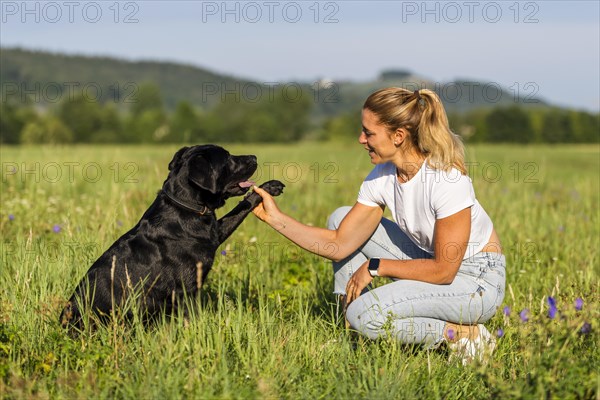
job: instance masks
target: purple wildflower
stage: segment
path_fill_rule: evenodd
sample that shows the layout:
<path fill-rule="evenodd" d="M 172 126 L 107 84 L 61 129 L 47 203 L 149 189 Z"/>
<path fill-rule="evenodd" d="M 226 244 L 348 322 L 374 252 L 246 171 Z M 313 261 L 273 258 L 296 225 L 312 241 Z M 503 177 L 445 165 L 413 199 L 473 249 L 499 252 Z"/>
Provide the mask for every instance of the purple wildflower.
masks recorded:
<path fill-rule="evenodd" d="M 587 322 L 585 322 L 580 330 L 580 333 L 583 334 L 588 334 L 591 332 L 592 328 L 591 324 Z"/>
<path fill-rule="evenodd" d="M 117 226 L 121 227 L 123 224 L 121 220 L 117 220 L 116 222 Z"/>
<path fill-rule="evenodd" d="M 529 310 L 526 308 L 522 310 L 519 315 L 522 322 L 528 322 L 529 320 Z"/>
<path fill-rule="evenodd" d="M 503 314 L 506 316 L 510 316 L 511 310 L 509 306 L 504 306 L 503 309 Z"/>
<path fill-rule="evenodd" d="M 9 220 L 12 221 L 16 218 L 15 217 L 13 214 L 9 214 L 8 217 Z"/>
<path fill-rule="evenodd" d="M 221 253 L 222 256 L 225 256 L 227 254 L 226 250 L 222 250 Z"/>
<path fill-rule="evenodd" d="M 498 338 L 500 338 L 504 336 L 504 332 L 502 328 L 499 328 L 496 333 Z"/>
<path fill-rule="evenodd" d="M 583 307 L 584 301 L 583 303 L 583 299 L 579 298 L 578 297 L 575 301 L 575 307 L 576 311 L 581 311 Z"/>
<path fill-rule="evenodd" d="M 555 299 L 552 297 L 548 297 L 548 301 L 549 307 L 548 314 L 549 318 L 554 319 L 558 310 L 557 311 L 556 303 Z"/>
<path fill-rule="evenodd" d="M 61 232 L 61 228 L 60 225 L 56 224 L 55 224 L 52 229 L 54 233 L 58 233 Z"/>
<path fill-rule="evenodd" d="M 447 332 L 448 339 L 452 341 L 453 340 L 455 339 L 455 333 L 453 329 L 448 329 Z"/>

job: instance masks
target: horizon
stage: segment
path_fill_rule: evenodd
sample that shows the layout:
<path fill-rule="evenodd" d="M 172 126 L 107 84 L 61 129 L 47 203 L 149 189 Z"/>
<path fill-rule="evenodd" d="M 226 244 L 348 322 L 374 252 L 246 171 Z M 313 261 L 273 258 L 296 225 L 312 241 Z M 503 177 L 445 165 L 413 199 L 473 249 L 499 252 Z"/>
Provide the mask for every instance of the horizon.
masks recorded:
<path fill-rule="evenodd" d="M 482 82 L 492 82 L 539 98 L 553 105 L 596 112 L 600 112 L 600 52 L 599 3 L 590 1 L 484 2 L 280 2 L 179 2 L 146 1 L 105 3 L 77 2 L 71 10 L 62 3 L 53 3 L 3 1 L 0 46 L 73 55 L 114 58 L 134 62 L 165 62 L 188 65 L 224 75 L 260 82 L 313 82 L 320 79 L 361 82 L 377 79 L 381 72 L 388 70 L 407 70 L 434 83 L 442 83 L 465 79 Z"/>

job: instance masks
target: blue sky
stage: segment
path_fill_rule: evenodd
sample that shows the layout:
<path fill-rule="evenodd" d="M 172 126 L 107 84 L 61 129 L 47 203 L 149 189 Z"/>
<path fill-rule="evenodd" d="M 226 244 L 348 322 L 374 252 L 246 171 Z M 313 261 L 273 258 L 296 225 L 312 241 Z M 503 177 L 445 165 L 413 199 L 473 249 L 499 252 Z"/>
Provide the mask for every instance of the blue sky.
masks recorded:
<path fill-rule="evenodd" d="M 90 55 L 108 55 L 133 60 L 146 59 L 179 61 L 220 72 L 266 82 L 311 81 L 319 78 L 363 80 L 375 78 L 382 69 L 397 68 L 410 70 L 421 76 L 441 83 L 460 77 L 494 82 L 525 95 L 533 93 L 555 104 L 595 111 L 600 110 L 600 6 L 598 1 L 491 1 L 426 2 L 418 1 L 236 1 L 121 1 L 24 2 L 1 0 L 0 5 L 0 46 L 21 47 Z"/>

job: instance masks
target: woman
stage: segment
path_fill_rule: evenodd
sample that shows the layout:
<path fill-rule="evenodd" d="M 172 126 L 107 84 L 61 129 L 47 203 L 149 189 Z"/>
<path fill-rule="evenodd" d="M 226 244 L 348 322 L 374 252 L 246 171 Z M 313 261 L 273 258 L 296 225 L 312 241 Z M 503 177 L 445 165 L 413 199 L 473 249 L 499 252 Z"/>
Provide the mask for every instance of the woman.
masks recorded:
<path fill-rule="evenodd" d="M 302 248 L 333 260 L 336 294 L 346 297 L 346 319 L 355 330 L 372 339 L 391 335 L 406 343 L 421 343 L 431 347 L 447 340 L 450 349 L 460 355 L 464 364 L 476 359 L 483 361 L 485 353 L 491 353 L 495 345 L 493 338 L 482 323 L 490 319 L 503 300 L 505 283 L 505 261 L 498 236 L 489 217 L 475 198 L 472 183 L 466 172 L 462 141 L 450 131 L 446 114 L 439 98 L 434 92 L 426 89 L 411 92 L 401 88 L 388 88 L 377 91 L 368 97 L 362 111 L 362 131 L 359 138 L 375 167 L 363 182 L 355 206 L 337 209 L 328 220 L 328 229 L 304 225 L 279 210 L 272 197 L 258 187 L 254 189 L 263 199 L 263 204 L 255 209 L 255 215 Z M 367 287 L 375 277 L 393 278 L 392 282 L 371 290 Z M 385 207 L 390 207 L 394 222 L 382 218 Z"/>

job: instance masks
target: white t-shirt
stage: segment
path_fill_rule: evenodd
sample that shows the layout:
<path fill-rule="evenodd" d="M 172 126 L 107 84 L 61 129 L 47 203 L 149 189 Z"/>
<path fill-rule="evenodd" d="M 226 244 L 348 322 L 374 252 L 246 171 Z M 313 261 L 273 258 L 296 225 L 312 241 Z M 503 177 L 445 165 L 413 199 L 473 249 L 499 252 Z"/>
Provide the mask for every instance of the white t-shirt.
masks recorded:
<path fill-rule="evenodd" d="M 377 165 L 362 183 L 357 201 L 362 204 L 373 207 L 382 205 L 388 207 L 395 221 L 403 232 L 420 248 L 432 255 L 434 254 L 434 245 L 433 238 L 435 221 L 452 215 L 466 208 L 471 207 L 471 231 L 467 250 L 463 259 L 469 258 L 479 252 L 487 243 L 492 233 L 493 227 L 492 221 L 476 199 L 471 179 L 454 168 L 447 172 L 431 168 L 425 161 L 415 176 L 406 183 L 398 182 L 395 165 L 390 162 Z"/>

